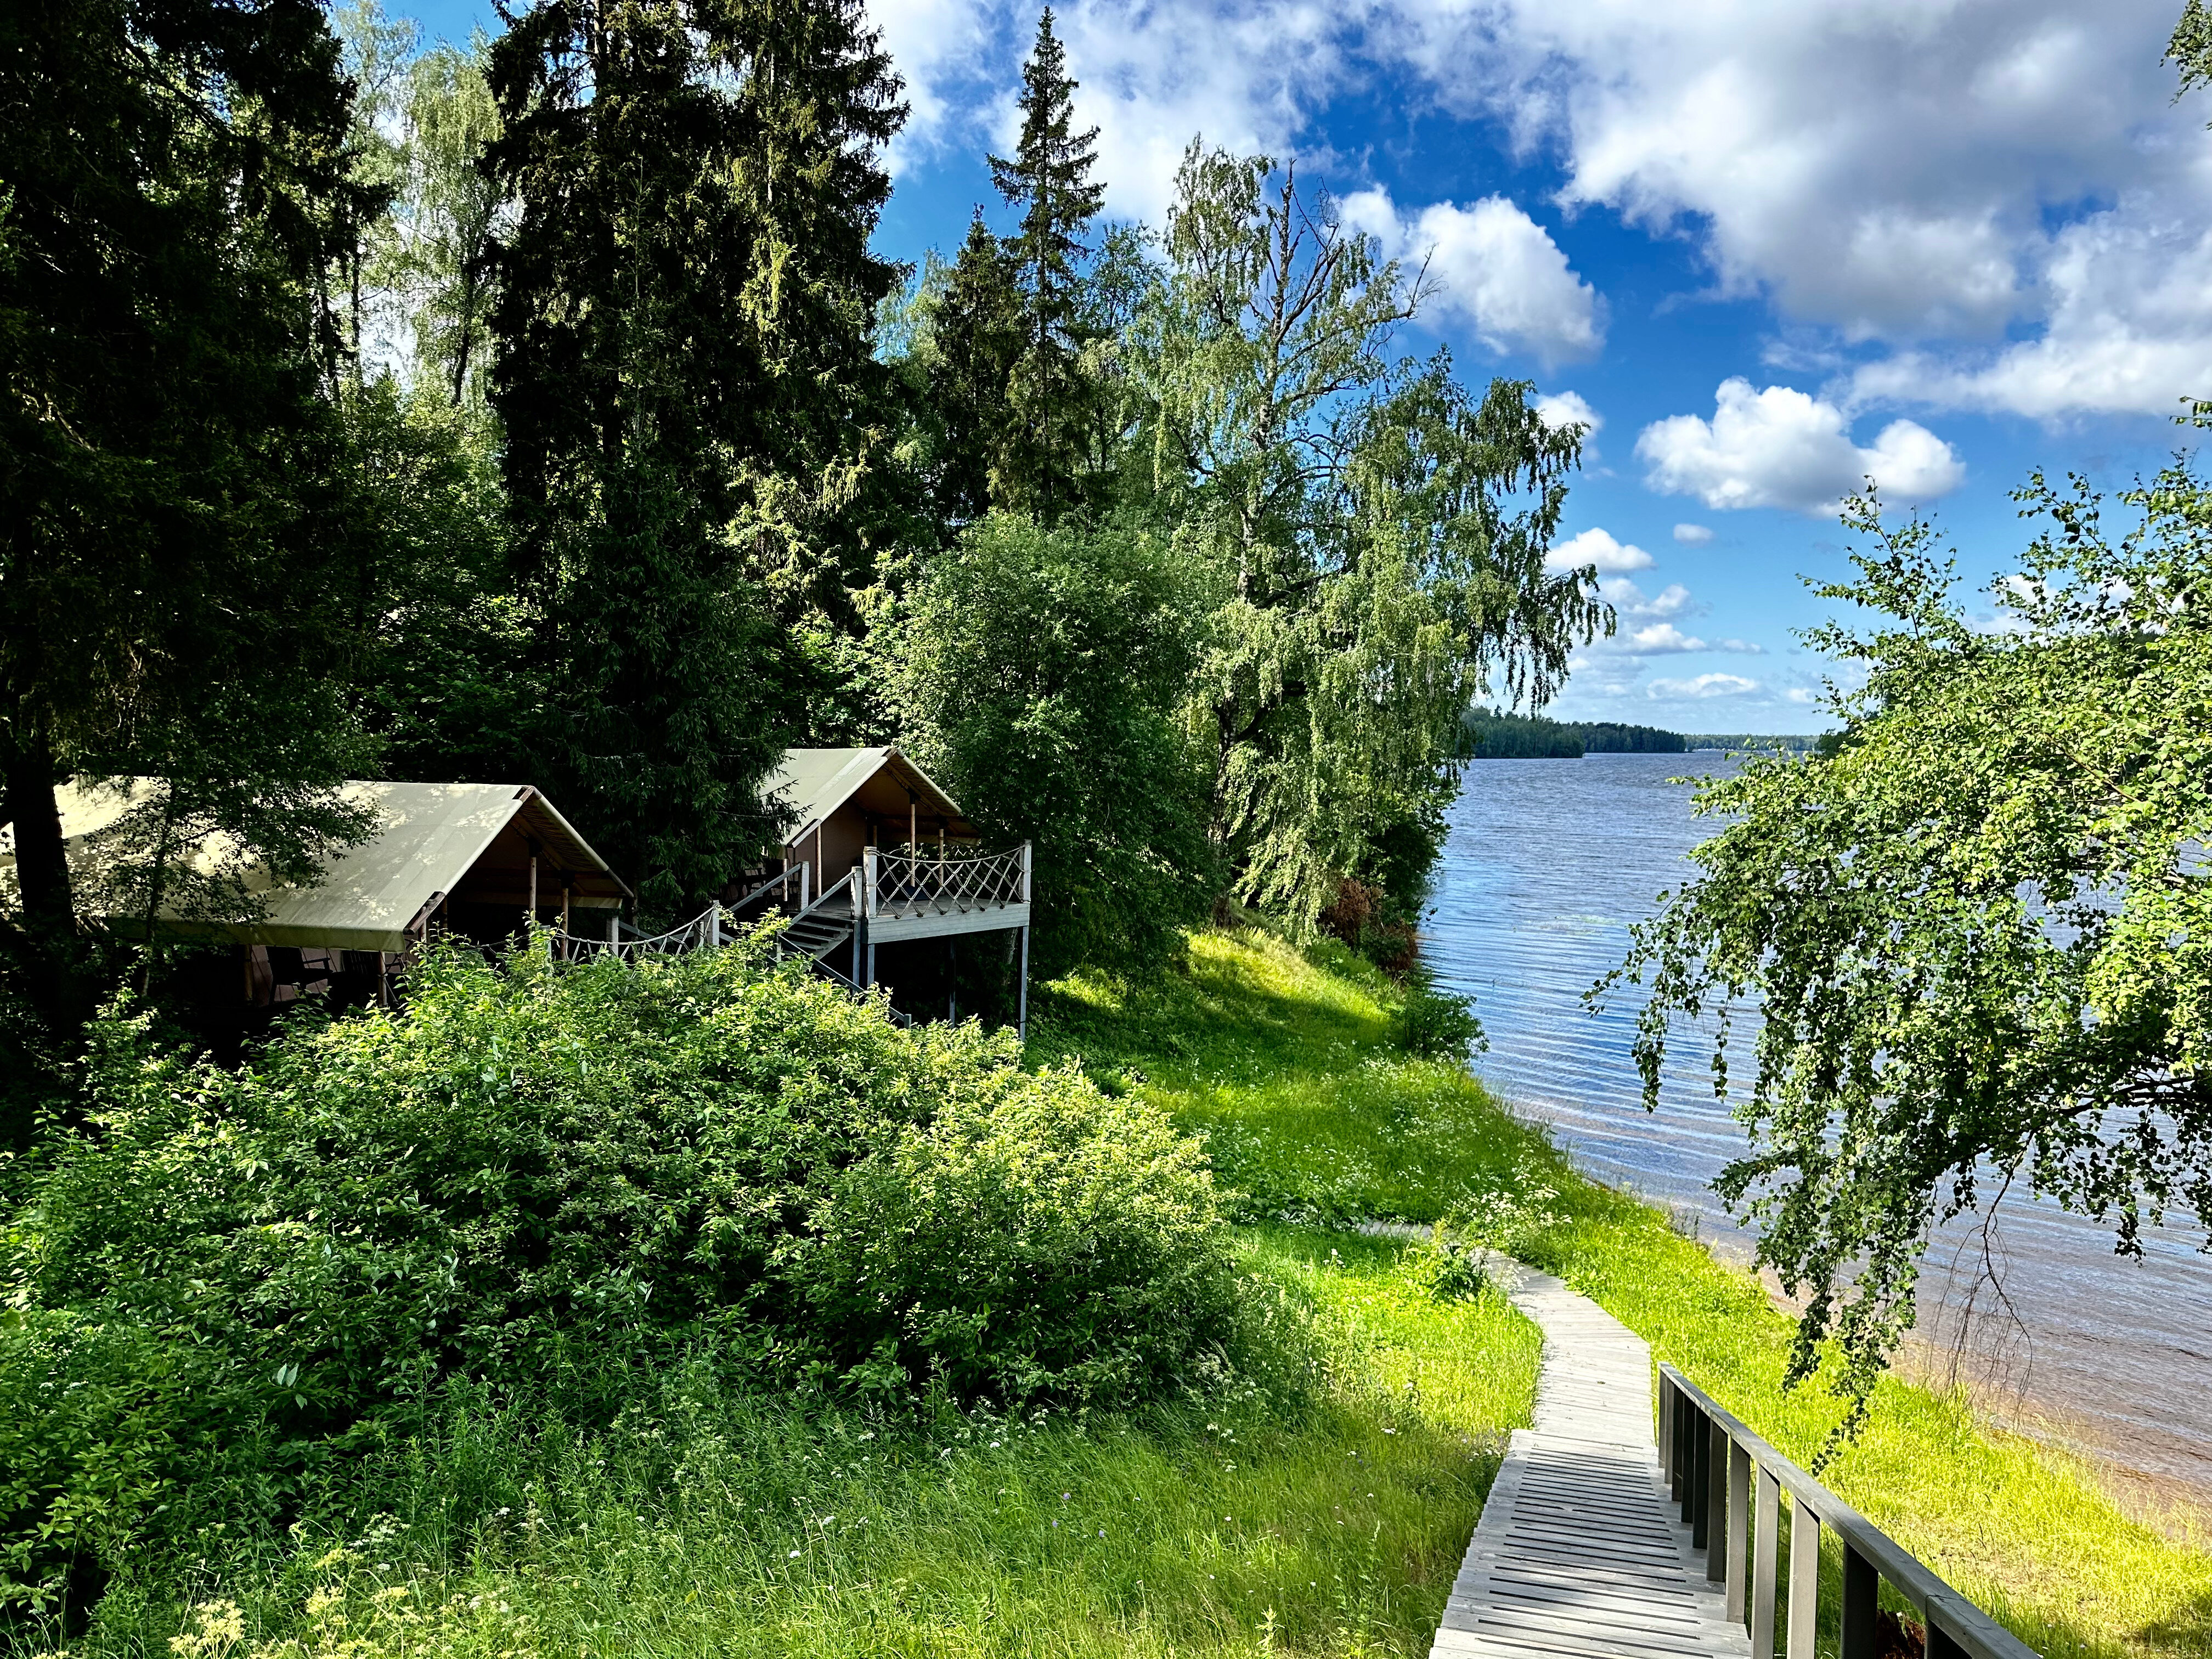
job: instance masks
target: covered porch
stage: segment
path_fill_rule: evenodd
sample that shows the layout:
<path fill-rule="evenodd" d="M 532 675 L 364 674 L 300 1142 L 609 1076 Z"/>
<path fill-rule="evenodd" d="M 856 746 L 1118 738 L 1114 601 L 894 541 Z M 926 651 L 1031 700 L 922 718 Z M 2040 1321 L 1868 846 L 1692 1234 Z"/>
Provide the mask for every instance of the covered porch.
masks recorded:
<path fill-rule="evenodd" d="M 993 850 L 946 792 L 896 745 L 788 750 L 763 793 L 790 812 L 793 826 L 782 844 L 781 870 L 732 906 L 738 920 L 776 908 L 788 916 L 785 941 L 858 988 L 889 983 L 894 996 L 916 1004 L 908 1012 L 935 1013 L 936 981 L 944 982 L 943 1013 L 958 1017 L 955 957 L 964 935 L 1004 933 L 1015 979 L 1016 1021 L 1025 1033 L 1028 948 L 1031 912 L 1031 850 L 1028 843 Z"/>

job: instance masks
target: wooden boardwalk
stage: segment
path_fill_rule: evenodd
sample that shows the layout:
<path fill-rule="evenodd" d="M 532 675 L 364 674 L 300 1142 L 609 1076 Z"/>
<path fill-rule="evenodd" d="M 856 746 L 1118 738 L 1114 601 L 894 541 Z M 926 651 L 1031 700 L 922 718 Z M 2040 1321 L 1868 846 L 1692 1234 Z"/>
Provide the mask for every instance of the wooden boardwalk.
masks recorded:
<path fill-rule="evenodd" d="M 1662 1484 L 1655 1443 L 1651 1361 L 1648 1345 L 1591 1302 L 1549 1276 L 1520 1267 L 1510 1290 L 1512 1302 L 1542 1328 L 1544 1344 L 1534 1427 L 1516 1432 L 1454 1585 L 1431 1659 L 1528 1659 L 1537 1655 L 1662 1659 L 1690 1655 L 1747 1659 L 1752 1649 L 1744 1626 L 1728 1619 L 1723 1596 Z"/>

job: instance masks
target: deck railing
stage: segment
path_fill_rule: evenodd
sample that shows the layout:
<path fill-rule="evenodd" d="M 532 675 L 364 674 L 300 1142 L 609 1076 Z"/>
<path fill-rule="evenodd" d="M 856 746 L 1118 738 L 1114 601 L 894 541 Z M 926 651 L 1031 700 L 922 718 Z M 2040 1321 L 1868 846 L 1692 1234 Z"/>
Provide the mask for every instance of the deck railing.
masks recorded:
<path fill-rule="evenodd" d="M 1840 1659 L 1875 1659 L 1881 1650 L 1876 1632 L 1879 1585 L 1884 1579 L 1920 1613 L 1925 1630 L 1925 1659 L 2037 1659 L 2033 1652 L 1848 1504 L 1844 1503 L 1667 1364 L 1658 1367 L 1658 1437 L 1662 1470 L 1697 1547 L 1706 1550 L 1708 1577 L 1724 1584 L 1729 1617 L 1747 1622 L 1753 1659 L 1773 1659 L 1778 1612 L 1784 1612 L 1787 1659 L 1815 1659 L 1821 1528 L 1834 1532 L 1841 1543 L 1843 1580 L 1837 1650 Z M 1778 1608 L 1783 1493 L 1790 1494 L 1787 1606 Z"/>
<path fill-rule="evenodd" d="M 963 912 L 1030 902 L 1031 848 L 1027 842 L 1018 847 L 992 854 L 968 847 L 949 846 L 939 848 L 908 845 L 896 849 L 866 848 L 863 856 L 863 890 L 866 914 L 873 917 Z"/>

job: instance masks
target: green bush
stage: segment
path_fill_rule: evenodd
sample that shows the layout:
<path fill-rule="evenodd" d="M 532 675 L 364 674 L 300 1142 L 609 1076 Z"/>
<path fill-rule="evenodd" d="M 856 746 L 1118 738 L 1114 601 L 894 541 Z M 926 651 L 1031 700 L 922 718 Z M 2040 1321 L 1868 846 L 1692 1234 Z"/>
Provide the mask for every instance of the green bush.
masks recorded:
<path fill-rule="evenodd" d="M 701 1356 L 736 1381 L 883 1397 L 925 1388 L 952 1403 L 1116 1402 L 1210 1375 L 1233 1330 L 1237 1285 L 1212 1185 L 1194 1148 L 1141 1102 L 1108 1099 L 1077 1072 L 1023 1073 L 1012 1039 L 971 1026 L 908 1030 L 750 943 L 669 963 L 556 968 L 526 956 L 497 969 L 459 951 L 434 952 L 415 974 L 407 1012 L 294 1027 L 256 1066 L 234 1073 L 149 1052 L 141 1022 L 118 1017 L 99 1027 L 91 1070 L 98 1112 L 52 1159 L 4 1240 L 9 1321 L 0 1328 L 0 1548 L 20 1597 L 76 1559 L 216 1510 L 281 1519 L 339 1459 L 389 1439 L 445 1385 L 461 1376 L 605 1421 L 643 1374 Z"/>

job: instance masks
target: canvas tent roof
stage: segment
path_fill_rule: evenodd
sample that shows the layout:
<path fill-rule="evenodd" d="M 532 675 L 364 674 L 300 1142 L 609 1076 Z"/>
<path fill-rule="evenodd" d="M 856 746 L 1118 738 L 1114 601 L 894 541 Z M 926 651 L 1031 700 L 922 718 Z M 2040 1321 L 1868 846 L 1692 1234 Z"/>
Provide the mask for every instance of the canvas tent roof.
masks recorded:
<path fill-rule="evenodd" d="M 325 857 L 319 885 L 270 887 L 264 872 L 258 887 L 264 913 L 252 923 L 191 924 L 170 915 L 163 920 L 179 930 L 214 934 L 249 944 L 402 951 L 431 906 L 447 898 L 526 905 L 528 860 L 534 848 L 541 860 L 540 894 L 556 902 L 566 881 L 572 906 L 603 911 L 617 908 L 629 891 L 599 856 L 534 787 L 510 785 L 354 781 L 343 786 L 346 799 L 372 807 L 380 828 L 368 841 Z M 152 795 L 151 782 L 141 780 L 88 787 L 69 785 L 56 792 L 72 866 L 97 861 L 99 835 Z M 195 857 L 210 865 L 223 850 L 210 846 Z"/>
<path fill-rule="evenodd" d="M 932 816 L 955 821 L 954 834 L 969 833 L 956 802 L 896 745 L 789 750 L 762 789 L 764 795 L 791 808 L 795 815 L 788 835 L 794 840 L 874 784 L 864 805 L 878 812 L 903 811 L 911 799 Z"/>

